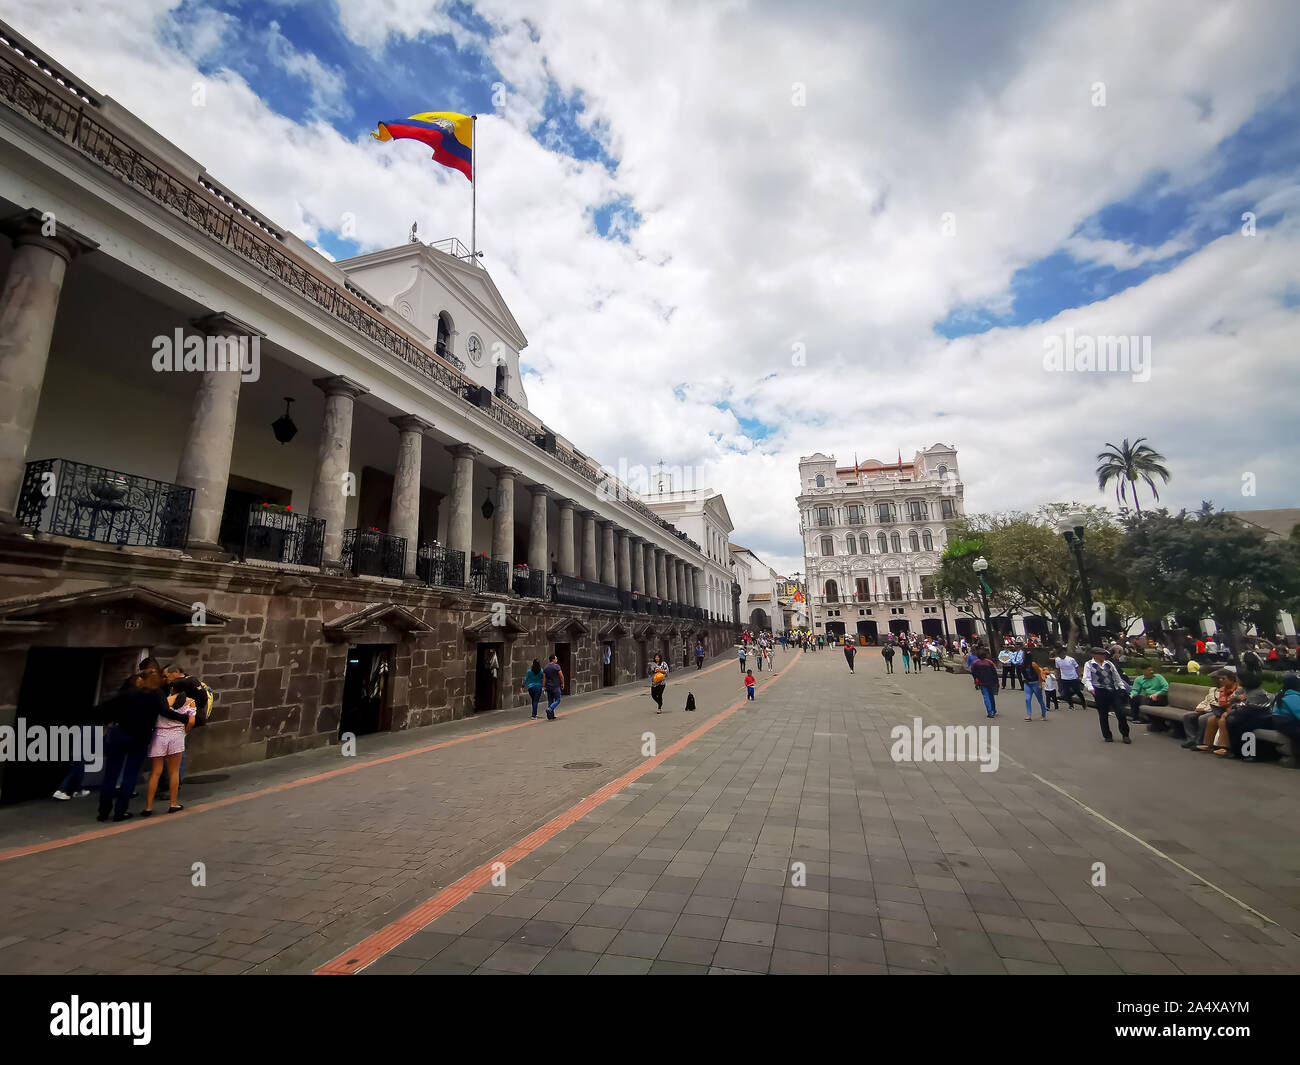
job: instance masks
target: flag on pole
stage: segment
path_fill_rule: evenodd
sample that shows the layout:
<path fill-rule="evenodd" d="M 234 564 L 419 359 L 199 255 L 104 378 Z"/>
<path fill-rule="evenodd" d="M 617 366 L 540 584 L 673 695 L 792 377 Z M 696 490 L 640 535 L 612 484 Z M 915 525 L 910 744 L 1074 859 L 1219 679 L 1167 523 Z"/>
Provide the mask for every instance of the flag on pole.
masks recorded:
<path fill-rule="evenodd" d="M 449 112 L 427 112 L 413 115 L 407 118 L 377 123 L 379 131 L 370 133 L 377 140 L 415 139 L 432 148 L 434 161 L 461 172 L 473 183 L 473 116 Z"/>
<path fill-rule="evenodd" d="M 897 471 L 901 474 L 903 466 L 901 459 L 901 449 L 898 453 L 898 458 Z"/>

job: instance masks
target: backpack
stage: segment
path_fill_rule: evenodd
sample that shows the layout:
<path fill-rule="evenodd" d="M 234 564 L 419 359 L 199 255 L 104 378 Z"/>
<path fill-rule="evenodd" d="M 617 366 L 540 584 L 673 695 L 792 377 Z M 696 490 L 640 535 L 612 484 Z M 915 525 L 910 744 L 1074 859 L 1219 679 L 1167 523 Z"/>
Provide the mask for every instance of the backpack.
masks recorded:
<path fill-rule="evenodd" d="M 207 704 L 205 710 L 200 713 L 196 714 L 195 728 L 201 727 L 207 724 L 210 717 L 217 697 L 210 687 L 200 680 L 197 684 L 207 696 Z"/>

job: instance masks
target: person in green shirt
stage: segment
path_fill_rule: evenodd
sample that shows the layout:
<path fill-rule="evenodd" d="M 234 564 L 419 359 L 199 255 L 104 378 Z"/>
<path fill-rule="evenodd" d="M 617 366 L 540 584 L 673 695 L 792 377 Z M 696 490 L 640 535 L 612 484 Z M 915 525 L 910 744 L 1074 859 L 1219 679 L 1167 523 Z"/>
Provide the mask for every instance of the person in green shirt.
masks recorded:
<path fill-rule="evenodd" d="M 1141 722 L 1141 709 L 1145 706 L 1167 706 L 1169 685 L 1166 679 L 1161 675 L 1156 673 L 1153 665 L 1147 665 L 1140 676 L 1133 681 L 1130 692 L 1130 719 L 1135 722 Z"/>

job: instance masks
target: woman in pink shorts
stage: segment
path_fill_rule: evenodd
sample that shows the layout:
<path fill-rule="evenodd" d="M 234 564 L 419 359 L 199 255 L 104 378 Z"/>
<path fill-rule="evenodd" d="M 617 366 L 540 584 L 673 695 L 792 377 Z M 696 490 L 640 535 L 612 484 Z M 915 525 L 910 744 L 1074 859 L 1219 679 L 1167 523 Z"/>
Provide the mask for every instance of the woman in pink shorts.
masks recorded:
<path fill-rule="evenodd" d="M 178 804 L 179 770 L 181 759 L 185 749 L 185 734 L 194 726 L 196 718 L 196 707 L 193 699 L 185 698 L 180 708 L 175 705 L 180 697 L 174 693 L 167 700 L 174 710 L 187 715 L 188 719 L 185 723 L 158 717 L 155 732 L 147 755 L 152 759 L 150 776 L 147 787 L 145 808 L 141 814 L 142 818 L 152 816 L 152 806 L 164 765 L 168 772 L 170 806 L 168 812 L 177 812 L 184 807 Z"/>

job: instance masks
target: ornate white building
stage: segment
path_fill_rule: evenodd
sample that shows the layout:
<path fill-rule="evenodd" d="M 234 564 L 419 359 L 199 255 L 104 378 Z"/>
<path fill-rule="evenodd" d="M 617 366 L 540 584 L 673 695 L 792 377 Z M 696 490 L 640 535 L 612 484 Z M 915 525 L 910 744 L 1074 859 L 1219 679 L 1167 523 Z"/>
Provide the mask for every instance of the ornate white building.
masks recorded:
<path fill-rule="evenodd" d="M 699 545 L 706 558 L 700 573 L 700 606 L 709 620 L 745 623 L 735 612 L 736 567 L 731 555 L 728 538 L 734 527 L 722 495 L 708 489 L 672 491 L 666 479 L 656 486 L 657 490 L 640 498 L 656 514 Z"/>
<path fill-rule="evenodd" d="M 921 631 L 939 636 L 945 631 L 944 606 L 936 597 L 931 582 L 947 543 L 946 522 L 965 513 L 955 446 L 937 444 L 916 453 L 911 461 L 886 463 L 873 459 L 840 468 L 833 456 L 817 454 L 799 459 L 800 494 L 797 498 L 803 540 L 812 631 L 833 634 L 854 633 L 879 642 L 890 632 Z"/>

